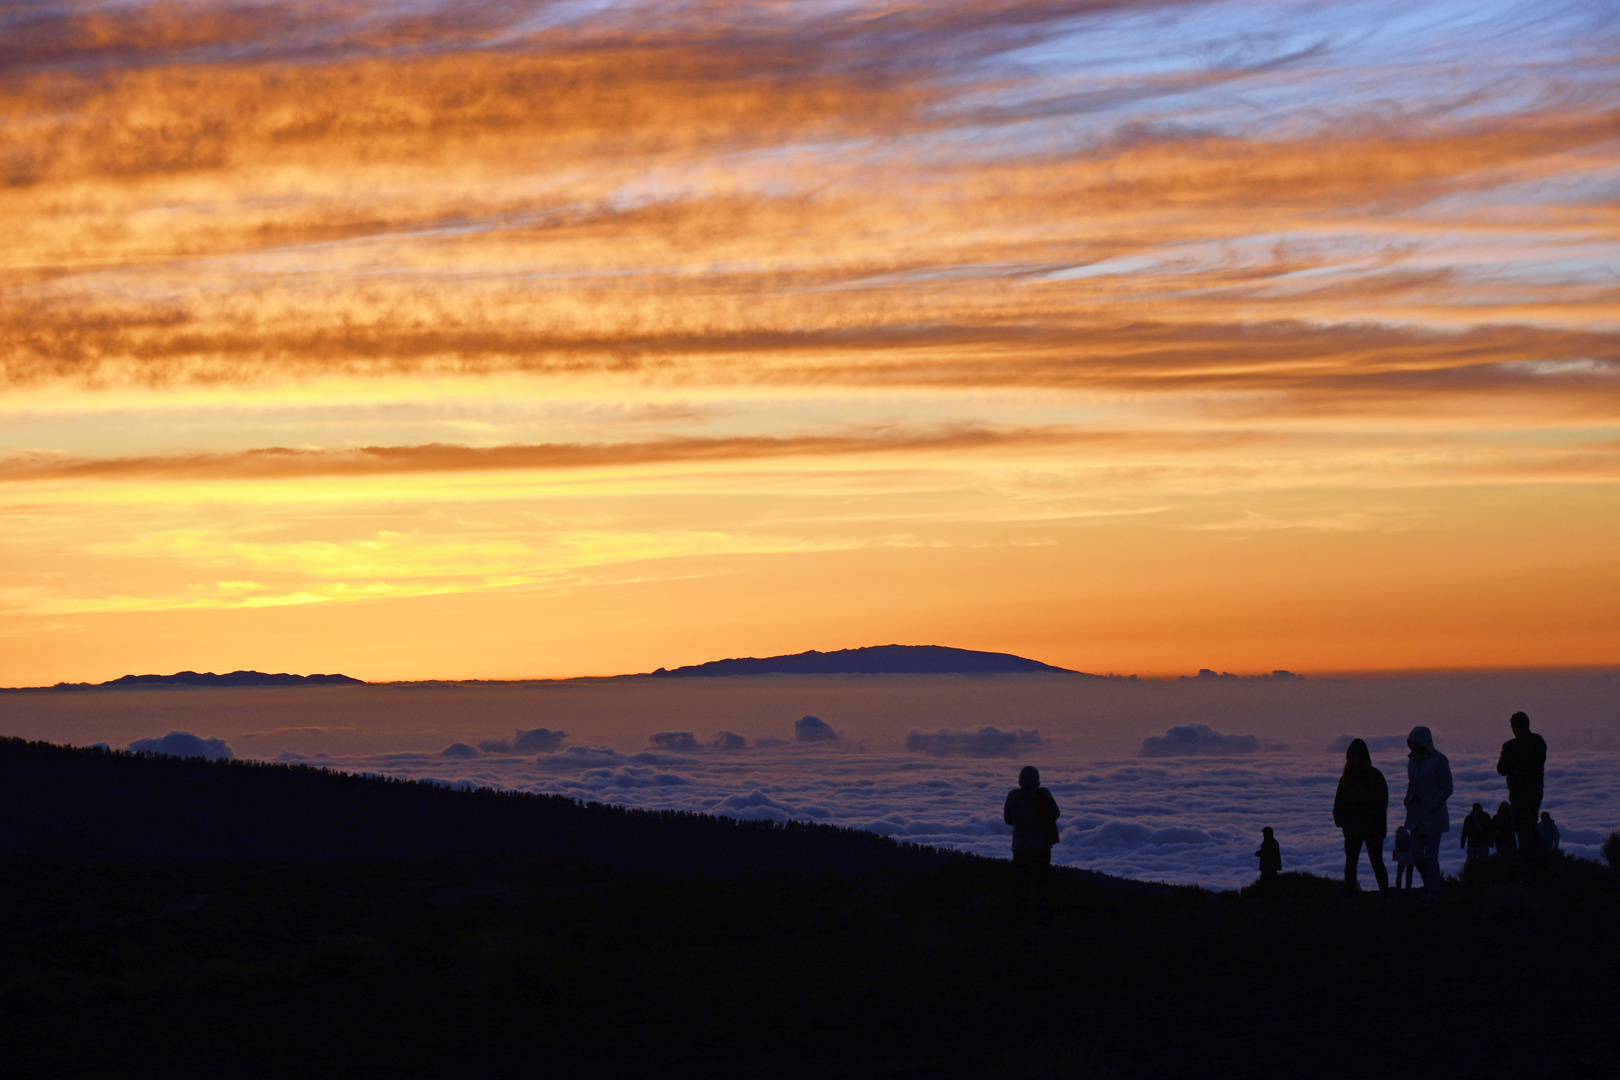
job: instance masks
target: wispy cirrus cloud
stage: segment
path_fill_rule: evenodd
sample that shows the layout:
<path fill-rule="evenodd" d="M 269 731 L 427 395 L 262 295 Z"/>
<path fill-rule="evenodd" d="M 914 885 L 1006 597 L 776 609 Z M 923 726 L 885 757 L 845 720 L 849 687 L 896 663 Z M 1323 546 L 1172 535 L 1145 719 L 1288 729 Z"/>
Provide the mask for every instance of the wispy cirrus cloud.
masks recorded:
<path fill-rule="evenodd" d="M 1071 432 L 961 430 L 941 433 L 894 432 L 842 437 L 674 439 L 598 445 L 567 444 L 472 447 L 445 444 L 314 449 L 271 448 L 233 453 L 118 459 L 65 459 L 50 455 L 28 455 L 0 461 L 0 481 L 83 478 L 114 480 L 121 478 L 272 479 L 406 473 L 477 472 L 511 470 L 566 470 L 669 463 L 698 463 L 923 450 L 967 450 L 994 445 L 1010 446 L 1108 440 L 1109 435 Z"/>
<path fill-rule="evenodd" d="M 1073 468 L 1097 475 L 1109 468 L 1203 469 L 1224 457 L 1234 471 L 1247 461 L 1274 473 L 1280 463 L 1303 454 L 1326 454 L 1338 462 L 1340 482 L 1398 456 L 1412 483 L 1549 478 L 1559 475 L 1609 480 L 1620 474 L 1620 441 L 1555 434 L 1549 441 L 1508 449 L 1453 433 L 1328 433 L 1305 427 L 1256 426 L 1245 429 L 1172 430 L 1045 428 L 856 431 L 837 436 L 644 439 L 632 442 L 474 446 L 443 444 L 317 448 L 270 448 L 224 453 L 89 459 L 36 452 L 0 458 L 0 484 L 87 482 L 103 484 L 336 481 L 430 474 L 496 475 L 515 472 L 549 475 L 636 469 L 650 482 L 660 474 L 677 484 L 707 469 L 745 470 L 740 476 L 787 475 L 804 466 L 823 468 L 843 458 L 845 471 L 938 473 L 988 469 L 993 454 L 1003 470 L 1022 470 L 1074 454 Z M 1286 521 L 1253 514 L 1241 521 L 1197 526 L 1210 531 L 1292 527 Z M 1315 520 L 1318 527 L 1357 531 L 1378 516 L 1350 511 Z M 1312 467 L 1319 478 L 1332 468 L 1325 462 Z"/>
<path fill-rule="evenodd" d="M 1460 41 L 1478 37 L 1485 87 L 1453 88 L 1414 57 L 1369 56 L 1344 25 L 1311 34 L 1282 13 L 1217 30 L 1196 4 L 962 4 L 884 9 L 662 7 L 657 30 L 636 21 L 640 7 L 494 6 L 362 15 L 346 8 L 294 8 L 272 52 L 255 54 L 253 21 L 178 29 L 165 9 L 61 10 L 20 21 L 114 58 L 93 77 L 44 49 L 5 87 L 13 120 L 0 136 L 19 233 L 10 241 L 6 376 L 12 383 L 279 380 L 339 369 L 380 378 L 517 369 L 546 377 L 592 369 L 715 380 L 904 378 L 1042 382 L 1152 366 L 1141 348 L 1106 332 L 1155 323 L 1193 348 L 1224 335 L 1297 324 L 1279 343 L 1297 358 L 1359 323 L 1450 333 L 1479 325 L 1481 297 L 1491 296 L 1488 323 L 1514 327 L 1491 357 L 1508 363 L 1570 355 L 1524 339 L 1587 334 L 1583 354 L 1611 352 L 1614 283 L 1595 270 L 1613 255 L 1612 211 L 1593 185 L 1614 170 L 1615 115 L 1592 92 L 1597 69 L 1572 68 L 1561 97 L 1475 25 L 1451 28 Z M 1424 109 L 1331 98 L 1287 119 L 1233 116 L 1232 80 L 1277 80 L 1286 91 L 1392 68 L 1439 80 Z M 1087 36 L 1131 50 L 1146 18 L 1188 36 L 1129 69 L 1093 70 Z M 1568 62 L 1577 15 L 1566 12 L 1529 41 Z M 1083 347 L 1087 359 L 1054 373 L 1046 353 Z M 1201 366 L 1244 372 L 1218 349 Z M 994 366 L 967 361 L 992 343 Z"/>

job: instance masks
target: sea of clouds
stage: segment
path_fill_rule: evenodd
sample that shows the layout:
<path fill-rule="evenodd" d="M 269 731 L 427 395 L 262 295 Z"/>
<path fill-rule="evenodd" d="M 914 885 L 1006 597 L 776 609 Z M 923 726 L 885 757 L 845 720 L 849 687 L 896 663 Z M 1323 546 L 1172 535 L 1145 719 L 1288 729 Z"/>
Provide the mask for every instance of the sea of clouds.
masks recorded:
<path fill-rule="evenodd" d="M 449 745 L 437 752 L 404 752 L 354 756 L 283 754 L 285 760 L 452 785 L 556 793 L 586 801 L 778 821 L 805 820 L 854 827 L 902 839 L 1001 857 L 1007 855 L 1011 831 L 1001 820 L 1003 802 L 1022 764 L 1035 763 L 1063 812 L 1053 861 L 1136 878 L 1230 889 L 1254 880 L 1261 827 L 1272 825 L 1281 844 L 1285 869 L 1335 876 L 1343 872 L 1342 839 L 1330 816 L 1347 736 L 1309 750 L 1200 724 L 1176 725 L 1143 739 L 1135 755 L 1097 759 L 1078 738 L 996 728 L 913 730 L 896 750 L 870 749 L 816 716 L 804 716 L 777 736 L 679 730 L 653 732 L 640 750 L 616 749 L 545 727 Z M 1608 830 L 1620 826 L 1620 752 L 1558 756 L 1556 749 L 1547 771 L 1546 808 L 1559 823 L 1565 853 L 1595 859 Z M 1470 804 L 1478 800 L 1493 810 L 1506 794 L 1492 754 L 1458 752 L 1450 755 L 1456 790 L 1451 803 L 1453 831 L 1442 849 L 1443 868 L 1454 873 L 1461 861 L 1455 838 Z M 1389 732 L 1366 737 L 1392 792 L 1391 827 L 1399 823 L 1405 782 L 1404 733 Z M 231 754 L 221 741 L 174 731 L 160 740 L 140 740 L 130 748 L 221 757 Z"/>

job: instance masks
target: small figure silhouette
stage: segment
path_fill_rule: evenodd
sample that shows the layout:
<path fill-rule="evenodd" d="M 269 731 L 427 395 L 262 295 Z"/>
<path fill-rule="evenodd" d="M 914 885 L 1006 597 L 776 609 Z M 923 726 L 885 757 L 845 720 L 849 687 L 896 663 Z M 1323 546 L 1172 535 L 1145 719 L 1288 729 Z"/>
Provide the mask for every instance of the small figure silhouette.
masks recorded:
<path fill-rule="evenodd" d="M 1493 842 L 1492 819 L 1479 802 L 1475 802 L 1470 812 L 1465 819 L 1461 830 L 1460 845 L 1466 850 L 1465 870 L 1481 865 L 1489 855 Z"/>
<path fill-rule="evenodd" d="M 1260 847 L 1254 854 L 1259 860 L 1260 886 L 1268 892 L 1275 888 L 1281 868 L 1280 846 L 1274 836 L 1273 827 L 1267 826 L 1262 829 L 1263 840 Z"/>
<path fill-rule="evenodd" d="M 1333 820 L 1343 833 L 1345 852 L 1345 884 L 1347 890 L 1355 891 L 1360 850 L 1364 845 L 1381 893 L 1388 891 L 1388 876 L 1383 860 L 1383 844 L 1387 831 L 1388 789 L 1384 775 L 1372 765 L 1367 743 L 1358 738 L 1351 741 L 1346 752 L 1346 760 L 1335 797 Z"/>
<path fill-rule="evenodd" d="M 1434 747 L 1433 736 L 1428 727 L 1420 725 L 1413 728 L 1408 737 L 1408 789 L 1403 801 L 1407 811 L 1406 825 L 1411 831 L 1419 872 L 1425 885 L 1426 897 L 1431 900 L 1439 900 L 1441 885 L 1439 858 L 1440 838 L 1450 827 L 1447 802 L 1454 789 L 1448 758 Z"/>
<path fill-rule="evenodd" d="M 1392 852 L 1396 865 L 1396 888 L 1408 891 L 1412 885 L 1413 871 L 1416 857 L 1410 832 L 1404 824 L 1396 828 Z"/>
<path fill-rule="evenodd" d="M 1492 840 L 1499 854 L 1506 855 L 1511 864 L 1517 858 L 1517 843 L 1512 808 L 1506 800 L 1499 804 L 1497 812 L 1490 818 Z"/>
<path fill-rule="evenodd" d="M 1536 829 L 1544 791 L 1544 779 L 1547 745 L 1541 736 L 1531 731 L 1528 715 L 1520 710 L 1510 716 L 1510 725 L 1515 737 L 1503 744 L 1496 771 L 1507 780 L 1511 821 L 1516 834 L 1525 876 L 1533 881 L 1546 877 L 1547 863 Z"/>
<path fill-rule="evenodd" d="M 1557 826 L 1549 812 L 1543 811 L 1536 827 L 1536 832 L 1541 844 L 1544 856 L 1548 856 L 1559 850 L 1560 834 Z"/>
<path fill-rule="evenodd" d="M 1031 909 L 1044 904 L 1046 883 L 1051 859 L 1051 848 L 1059 839 L 1056 824 L 1061 812 L 1049 790 L 1041 786 L 1038 768 L 1026 765 L 1019 774 L 1019 786 L 1009 791 L 1004 806 L 1004 822 L 1013 828 L 1012 848 L 1015 879 L 1015 900 L 1020 916 L 1027 915 Z"/>

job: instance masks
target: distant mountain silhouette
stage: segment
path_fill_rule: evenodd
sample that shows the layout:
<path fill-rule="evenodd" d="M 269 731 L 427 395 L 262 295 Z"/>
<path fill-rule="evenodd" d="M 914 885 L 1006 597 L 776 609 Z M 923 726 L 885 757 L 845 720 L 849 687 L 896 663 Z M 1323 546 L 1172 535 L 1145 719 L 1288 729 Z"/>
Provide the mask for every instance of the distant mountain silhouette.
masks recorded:
<path fill-rule="evenodd" d="M 301 675 L 240 670 L 224 674 L 200 673 L 188 670 L 169 675 L 127 675 L 99 684 L 80 683 L 76 684 L 58 683 L 51 689 L 76 690 L 192 687 L 272 687 L 326 685 L 364 685 L 363 681 L 341 674 L 321 674 Z"/>
<path fill-rule="evenodd" d="M 1101 678 L 1010 654 L 936 646 L 911 646 L 893 644 L 824 652 L 813 650 L 797 654 L 758 658 L 732 658 L 626 677 L 712 677 L 781 674 L 801 675 L 838 674 L 938 674 L 983 675 L 1030 673 L 1059 673 Z M 58 683 L 52 686 L 0 688 L 0 692 L 69 691 L 194 688 L 285 687 L 328 685 L 368 685 L 362 680 L 338 673 L 302 675 L 241 670 L 220 674 L 186 670 L 169 675 L 131 674 L 101 683 Z"/>
<path fill-rule="evenodd" d="M 826 652 L 812 650 L 803 653 L 762 658 L 735 658 L 685 666 L 671 670 L 661 668 L 651 673 L 652 677 L 698 677 L 779 674 L 998 674 L 1043 672 L 1078 673 L 1011 654 L 977 651 L 938 646 L 906 646 L 892 644 Z"/>

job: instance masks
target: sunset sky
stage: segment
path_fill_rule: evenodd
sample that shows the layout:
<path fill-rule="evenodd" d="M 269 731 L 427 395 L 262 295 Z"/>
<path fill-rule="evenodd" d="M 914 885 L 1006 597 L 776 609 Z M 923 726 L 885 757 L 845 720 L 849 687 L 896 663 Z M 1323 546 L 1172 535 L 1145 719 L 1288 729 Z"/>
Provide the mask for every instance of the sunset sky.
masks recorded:
<path fill-rule="evenodd" d="M 718 658 L 899 642 L 1009 651 L 1088 671 L 1152 674 L 1620 664 L 1620 10 L 1613 3 L 846 0 L 778 2 L 26 3 L 0 3 L 0 686 L 182 669 L 340 671 L 366 679 L 558 677 L 645 670 Z"/>

